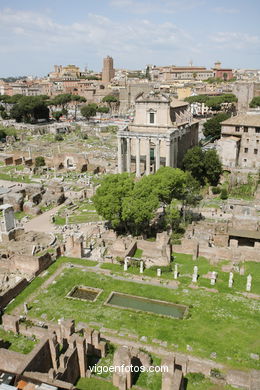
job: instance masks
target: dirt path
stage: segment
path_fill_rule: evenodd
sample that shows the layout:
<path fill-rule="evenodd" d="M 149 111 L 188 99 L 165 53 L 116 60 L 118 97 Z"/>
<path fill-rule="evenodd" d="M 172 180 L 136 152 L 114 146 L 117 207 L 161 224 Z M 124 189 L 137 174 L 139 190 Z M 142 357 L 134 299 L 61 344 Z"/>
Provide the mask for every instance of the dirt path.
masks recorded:
<path fill-rule="evenodd" d="M 24 227 L 25 231 L 29 231 L 46 232 L 46 233 L 55 231 L 56 225 L 52 224 L 51 221 L 51 215 L 55 214 L 63 205 L 64 204 L 57 206 L 46 212 L 36 217 L 25 223 L 24 222 Z"/>

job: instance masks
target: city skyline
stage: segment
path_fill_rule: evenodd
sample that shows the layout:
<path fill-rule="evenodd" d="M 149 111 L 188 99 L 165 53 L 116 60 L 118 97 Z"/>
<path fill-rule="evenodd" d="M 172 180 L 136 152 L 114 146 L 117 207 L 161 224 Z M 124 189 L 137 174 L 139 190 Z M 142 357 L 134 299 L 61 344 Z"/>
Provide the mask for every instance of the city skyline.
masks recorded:
<path fill-rule="evenodd" d="M 21 4 L 18 0 L 2 0 L 0 7 L 0 50 L 2 59 L 0 67 L 0 77 L 22 75 L 45 76 L 52 70 L 54 64 L 74 64 L 81 67 L 100 71 L 102 67 L 102 58 L 109 54 L 114 58 L 115 68 L 143 69 L 146 64 L 161 65 L 187 65 L 192 61 L 194 65 L 212 67 L 216 60 L 220 60 L 224 67 L 239 68 L 258 68 L 260 61 L 260 31 L 257 18 L 260 10 L 259 2 L 252 0 L 245 2 L 241 0 L 225 2 L 221 0 L 217 4 L 212 1 L 196 0 L 189 1 L 167 0 L 156 1 L 152 0 L 101 0 L 95 3 L 81 0 L 67 4 L 60 0 L 53 2 L 46 0 L 42 6 L 30 0 L 25 1 Z"/>

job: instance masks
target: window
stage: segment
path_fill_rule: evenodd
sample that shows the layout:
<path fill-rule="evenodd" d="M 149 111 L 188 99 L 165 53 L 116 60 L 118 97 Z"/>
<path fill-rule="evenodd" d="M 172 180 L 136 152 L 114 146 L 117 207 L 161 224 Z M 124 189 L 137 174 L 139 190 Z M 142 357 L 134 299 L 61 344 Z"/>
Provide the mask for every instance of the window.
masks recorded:
<path fill-rule="evenodd" d="M 255 155 L 258 154 L 258 149 L 254 149 L 254 153 Z"/>
<path fill-rule="evenodd" d="M 240 131 L 240 127 L 238 126 L 236 126 L 235 129 L 236 132 L 239 132 Z"/>
<path fill-rule="evenodd" d="M 149 120 L 150 124 L 154 124 L 155 122 L 155 116 L 154 112 L 150 112 L 149 115 Z"/>
<path fill-rule="evenodd" d="M 260 133 L 260 127 L 256 127 L 255 129 L 255 133 Z"/>
<path fill-rule="evenodd" d="M 249 139 L 247 139 L 247 144 L 249 141 Z"/>
<path fill-rule="evenodd" d="M 256 143 L 259 144 L 259 140 L 256 140 Z"/>
<path fill-rule="evenodd" d="M 248 133 L 248 127 L 244 126 L 244 133 Z"/>
<path fill-rule="evenodd" d="M 244 148 L 244 153 L 248 153 L 248 148 Z"/>

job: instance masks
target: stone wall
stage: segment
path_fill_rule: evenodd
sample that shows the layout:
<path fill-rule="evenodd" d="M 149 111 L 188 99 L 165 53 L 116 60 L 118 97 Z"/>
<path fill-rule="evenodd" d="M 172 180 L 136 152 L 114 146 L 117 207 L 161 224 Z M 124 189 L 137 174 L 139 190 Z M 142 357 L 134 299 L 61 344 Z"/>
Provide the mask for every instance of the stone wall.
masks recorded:
<path fill-rule="evenodd" d="M 0 309 L 2 309 L 6 306 L 7 306 L 9 302 L 13 299 L 29 284 L 27 280 L 26 279 L 22 279 L 13 287 L 11 288 L 2 295 L 0 295 Z"/>

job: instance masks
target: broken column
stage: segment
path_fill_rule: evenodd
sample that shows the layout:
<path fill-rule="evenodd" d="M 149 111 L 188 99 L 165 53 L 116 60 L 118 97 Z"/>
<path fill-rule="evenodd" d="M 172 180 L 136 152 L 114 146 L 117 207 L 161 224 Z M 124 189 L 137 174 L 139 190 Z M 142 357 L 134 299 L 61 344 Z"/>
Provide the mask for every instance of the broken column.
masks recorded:
<path fill-rule="evenodd" d="M 248 292 L 252 291 L 251 290 L 252 277 L 250 273 L 247 277 L 246 291 Z"/>
<path fill-rule="evenodd" d="M 178 277 L 178 264 L 175 264 L 174 269 L 174 279 L 177 279 Z"/>
<path fill-rule="evenodd" d="M 0 211 L 1 209 L 3 213 L 3 230 L 1 230 L 5 233 L 7 233 L 14 229 L 15 229 L 16 226 L 15 221 L 14 210 L 12 205 L 8 204 L 5 204 L 0 207 Z"/>
<path fill-rule="evenodd" d="M 197 282 L 198 276 L 198 268 L 199 267 L 195 266 L 194 267 L 192 278 L 192 282 L 195 283 Z"/>
<path fill-rule="evenodd" d="M 233 272 L 230 272 L 229 277 L 228 287 L 231 288 L 232 288 L 233 284 Z"/>
<path fill-rule="evenodd" d="M 217 272 L 213 271 L 211 277 L 210 283 L 211 285 L 215 285 L 217 276 Z"/>

